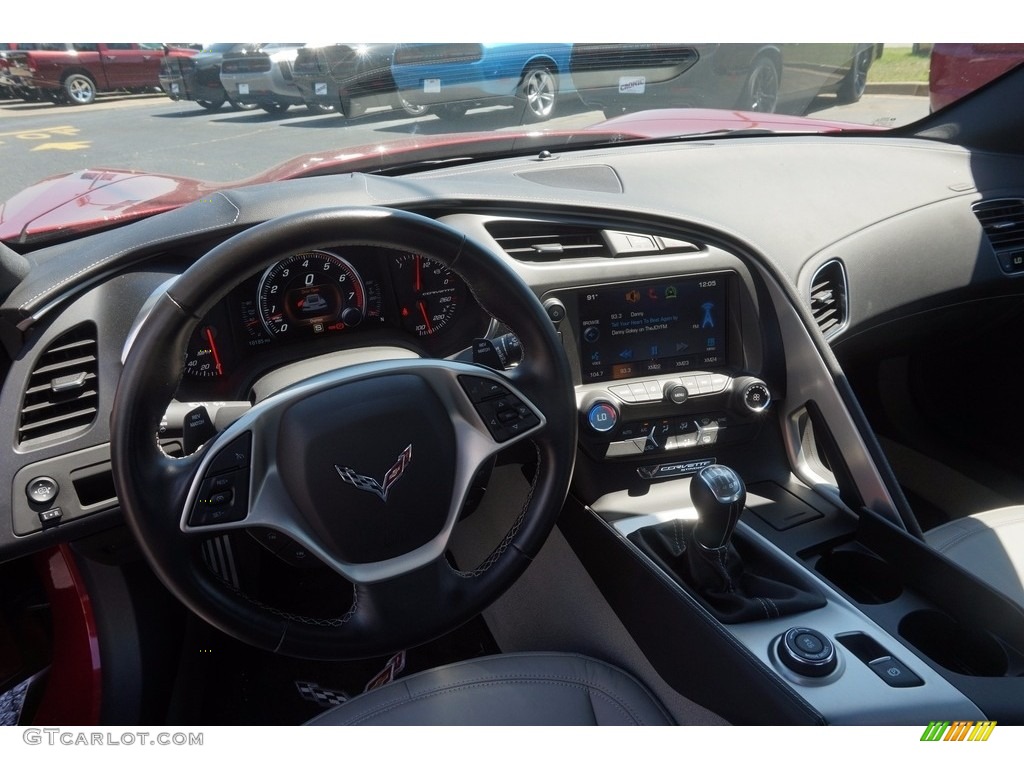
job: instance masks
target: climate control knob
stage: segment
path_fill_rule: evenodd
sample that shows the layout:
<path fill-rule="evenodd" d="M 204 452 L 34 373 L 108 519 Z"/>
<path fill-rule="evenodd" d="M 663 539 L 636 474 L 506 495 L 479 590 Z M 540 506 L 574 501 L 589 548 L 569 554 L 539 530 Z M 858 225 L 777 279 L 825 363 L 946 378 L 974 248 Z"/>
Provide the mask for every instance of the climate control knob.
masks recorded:
<path fill-rule="evenodd" d="M 771 394 L 767 384 L 759 379 L 751 377 L 744 377 L 735 381 L 734 390 L 738 396 L 738 405 L 743 409 L 751 413 L 757 414 L 763 412 L 771 403 Z"/>
<path fill-rule="evenodd" d="M 593 402 L 586 411 L 585 415 L 587 423 L 591 430 L 600 434 L 606 434 L 614 430 L 618 424 L 619 417 L 619 413 L 617 409 L 614 405 L 607 401 L 601 401 Z"/>

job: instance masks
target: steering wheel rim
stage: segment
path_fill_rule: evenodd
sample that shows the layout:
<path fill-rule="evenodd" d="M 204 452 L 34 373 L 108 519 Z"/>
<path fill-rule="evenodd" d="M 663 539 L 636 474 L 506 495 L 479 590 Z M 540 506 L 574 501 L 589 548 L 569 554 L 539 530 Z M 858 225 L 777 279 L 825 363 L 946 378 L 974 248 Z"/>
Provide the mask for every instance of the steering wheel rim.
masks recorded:
<path fill-rule="evenodd" d="M 113 473 L 124 516 L 159 579 L 191 610 L 226 633 L 254 646 L 300 657 L 340 659 L 378 655 L 425 642 L 469 620 L 499 596 L 530 563 L 554 525 L 571 479 L 577 426 L 571 374 L 555 330 L 535 295 L 500 257 L 439 222 L 411 213 L 383 208 L 330 208 L 288 215 L 251 228 L 218 245 L 189 268 L 156 303 L 138 331 L 124 364 L 111 415 Z M 424 253 L 460 274 L 482 307 L 518 335 L 524 351 L 523 363 L 505 375 L 450 361 L 410 360 L 361 365 L 305 380 L 261 402 L 241 420 L 188 458 L 169 458 L 154 440 L 161 418 L 181 379 L 187 342 L 198 323 L 240 276 L 256 273 L 288 254 L 318 247 L 379 246 Z M 346 614 L 324 619 L 271 608 L 222 582 L 194 558 L 196 538 L 253 524 L 250 513 L 268 514 L 274 494 L 262 498 L 262 489 L 275 483 L 288 492 L 293 506 L 271 525 L 294 535 L 353 583 L 353 604 Z M 391 561 L 390 538 L 404 538 L 400 521 L 378 531 L 372 517 L 386 507 L 367 508 L 359 523 L 343 529 L 325 497 L 349 493 L 344 512 L 379 502 L 389 464 L 356 467 L 368 481 L 384 474 L 374 493 L 360 493 L 350 461 L 329 456 L 316 477 L 306 465 L 318 462 L 333 433 L 345 425 L 392 457 L 404 453 L 365 433 L 382 420 L 392 440 L 409 424 L 419 443 L 394 484 L 395 494 L 422 495 L 429 460 L 433 453 L 469 467 L 454 473 L 446 508 L 430 509 L 425 530 L 398 546 L 419 552 L 429 532 L 432 556 L 406 560 L 396 569 L 351 569 L 352 560 Z M 473 571 L 456 571 L 446 560 L 443 546 L 457 515 L 467 471 L 519 439 L 531 441 L 539 456 L 531 490 L 517 520 L 491 555 Z M 252 493 L 243 500 L 248 517 L 224 524 L 194 525 L 197 498 L 214 462 L 247 429 L 252 435 L 252 460 L 240 485 Z M 474 379 L 503 388 L 522 407 L 524 433 L 510 438 L 488 426 L 470 385 Z M 342 412 L 327 418 L 298 462 L 285 457 L 304 441 L 297 437 L 313 413 L 341 412 L 348 396 L 377 389 L 391 392 L 366 419 Z M 421 414 L 389 399 L 431 403 Z M 446 432 L 439 410 L 458 433 L 447 440 L 428 436 Z M 344 552 L 347 541 L 355 542 L 356 556 Z M 412 521 L 406 502 L 399 513 Z"/>

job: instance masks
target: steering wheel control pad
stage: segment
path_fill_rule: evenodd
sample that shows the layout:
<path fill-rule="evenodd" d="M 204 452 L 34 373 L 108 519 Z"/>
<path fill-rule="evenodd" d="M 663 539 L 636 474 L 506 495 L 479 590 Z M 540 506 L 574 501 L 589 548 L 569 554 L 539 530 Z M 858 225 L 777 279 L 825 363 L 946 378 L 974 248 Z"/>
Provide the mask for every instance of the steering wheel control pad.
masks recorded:
<path fill-rule="evenodd" d="M 411 552 L 437 536 L 445 525 L 453 490 L 457 454 L 454 430 L 445 408 L 431 386 L 414 374 L 386 375 L 344 384 L 304 398 L 287 409 L 282 417 L 278 439 L 277 466 L 289 494 L 324 547 L 347 563 L 366 563 L 387 560 Z"/>
<path fill-rule="evenodd" d="M 490 379 L 468 376 L 459 376 L 459 382 L 472 401 L 476 411 L 487 428 L 492 438 L 497 442 L 504 442 L 540 424 L 540 420 L 528 406 L 504 387 Z"/>
<path fill-rule="evenodd" d="M 198 494 L 193 504 L 189 520 L 190 526 L 201 526 L 243 520 L 246 516 L 248 507 L 249 471 L 251 460 L 251 433 L 246 432 L 220 450 L 208 467 Z"/>

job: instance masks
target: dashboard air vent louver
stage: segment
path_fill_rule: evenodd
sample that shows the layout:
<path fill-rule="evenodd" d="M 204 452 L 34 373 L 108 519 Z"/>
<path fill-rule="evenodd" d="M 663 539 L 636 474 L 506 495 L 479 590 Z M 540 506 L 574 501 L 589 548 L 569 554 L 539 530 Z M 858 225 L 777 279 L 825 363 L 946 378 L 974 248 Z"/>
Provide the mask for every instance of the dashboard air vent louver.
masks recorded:
<path fill-rule="evenodd" d="M 67 437 L 84 430 L 92 424 L 98 411 L 98 364 L 96 327 L 90 323 L 83 323 L 55 339 L 39 357 L 29 377 L 19 416 L 18 439 L 20 446 L 30 446 L 43 441 Z"/>
<path fill-rule="evenodd" d="M 848 289 L 845 271 L 841 262 L 833 260 L 825 264 L 816 271 L 811 279 L 810 300 L 811 310 L 818 327 L 826 338 L 832 338 L 845 327 L 848 319 Z"/>
<path fill-rule="evenodd" d="M 518 220 L 493 221 L 486 226 L 490 233 L 506 253 L 519 261 L 553 261 L 572 258 L 605 257 L 612 256 L 600 230 L 589 227 L 566 224 Z"/>
<path fill-rule="evenodd" d="M 1024 271 L 1024 199 L 1003 199 L 976 203 L 973 207 L 973 211 L 981 224 L 985 234 L 995 252 L 1003 271 L 1007 273 L 1016 273 Z"/>
<path fill-rule="evenodd" d="M 487 230 L 505 252 L 515 260 L 550 262 L 582 258 L 614 258 L 699 252 L 703 248 L 690 242 L 650 234 L 602 229 L 580 224 L 519 219 L 499 219 L 486 223 Z"/>

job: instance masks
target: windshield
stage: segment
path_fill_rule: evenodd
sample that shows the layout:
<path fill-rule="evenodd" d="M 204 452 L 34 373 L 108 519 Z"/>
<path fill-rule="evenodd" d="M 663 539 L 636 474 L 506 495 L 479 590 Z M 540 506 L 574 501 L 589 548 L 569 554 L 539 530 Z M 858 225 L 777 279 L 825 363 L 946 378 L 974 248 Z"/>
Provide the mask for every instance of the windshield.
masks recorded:
<path fill-rule="evenodd" d="M 1024 59 L 1024 44 L 836 43 L 260 43 L 38 43 L 7 43 L 0 59 L 0 157 L 7 172 L 0 177 L 0 236 L 6 242 L 41 242 L 182 205 L 216 189 L 277 178 L 352 171 L 396 173 L 429 165 L 552 147 L 693 136 L 881 131 L 911 124 L 971 93 Z"/>

